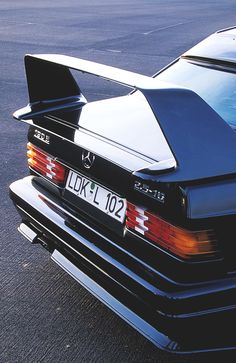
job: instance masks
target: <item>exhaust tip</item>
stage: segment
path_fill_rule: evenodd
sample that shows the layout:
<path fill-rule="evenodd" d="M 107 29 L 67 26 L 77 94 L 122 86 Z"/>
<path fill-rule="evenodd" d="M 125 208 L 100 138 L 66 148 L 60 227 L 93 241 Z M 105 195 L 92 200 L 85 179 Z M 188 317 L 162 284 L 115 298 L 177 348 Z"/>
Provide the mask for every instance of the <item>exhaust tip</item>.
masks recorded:
<path fill-rule="evenodd" d="M 18 226 L 18 231 L 26 238 L 32 243 L 35 243 L 37 238 L 37 233 L 36 233 L 28 226 L 24 223 L 21 223 L 19 227 Z"/>

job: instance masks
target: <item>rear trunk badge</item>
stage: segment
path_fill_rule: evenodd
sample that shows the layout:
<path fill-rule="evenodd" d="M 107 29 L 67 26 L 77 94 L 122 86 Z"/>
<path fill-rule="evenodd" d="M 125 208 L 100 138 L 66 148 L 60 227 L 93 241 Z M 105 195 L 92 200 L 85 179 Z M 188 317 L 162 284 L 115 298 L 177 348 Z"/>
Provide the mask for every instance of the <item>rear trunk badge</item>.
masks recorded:
<path fill-rule="evenodd" d="M 41 131 L 40 131 L 36 129 L 35 128 L 34 134 L 33 136 L 41 141 L 47 144 L 50 144 L 50 136 Z"/>
<path fill-rule="evenodd" d="M 86 169 L 90 169 L 94 163 L 95 159 L 95 155 L 91 152 L 86 150 L 83 150 L 82 155 L 82 164 Z"/>

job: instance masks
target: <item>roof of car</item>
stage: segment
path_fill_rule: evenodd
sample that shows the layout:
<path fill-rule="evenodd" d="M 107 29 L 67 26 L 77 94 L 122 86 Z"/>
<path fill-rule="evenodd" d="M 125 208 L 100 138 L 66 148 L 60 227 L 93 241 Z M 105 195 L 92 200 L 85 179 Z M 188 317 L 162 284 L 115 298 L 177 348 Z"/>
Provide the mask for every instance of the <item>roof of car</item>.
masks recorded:
<path fill-rule="evenodd" d="M 198 57 L 203 58 L 214 59 L 225 62 L 236 63 L 236 27 L 233 27 L 221 30 L 211 35 L 186 52 L 183 56 L 194 57 Z"/>
<path fill-rule="evenodd" d="M 235 26 L 233 27 L 232 27 L 220 30 L 215 33 L 217 34 L 231 34 L 235 36 L 236 36 L 236 26 Z"/>

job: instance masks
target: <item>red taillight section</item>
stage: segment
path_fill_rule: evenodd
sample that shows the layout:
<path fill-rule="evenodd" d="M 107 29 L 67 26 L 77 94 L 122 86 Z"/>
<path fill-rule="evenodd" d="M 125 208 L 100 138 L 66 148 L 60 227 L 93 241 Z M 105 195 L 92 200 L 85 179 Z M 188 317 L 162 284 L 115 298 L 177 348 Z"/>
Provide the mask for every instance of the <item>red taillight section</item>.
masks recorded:
<path fill-rule="evenodd" d="M 196 231 L 191 231 L 172 225 L 158 216 L 150 212 L 143 208 L 138 207 L 128 202 L 127 204 L 126 221 L 126 227 L 139 233 L 159 246 L 185 259 L 189 259 L 199 257 L 207 257 L 214 256 L 218 253 L 217 248 L 217 241 L 213 230 L 211 229 Z"/>
<path fill-rule="evenodd" d="M 55 161 L 53 157 L 48 154 L 40 149 L 36 147 L 33 144 L 29 143 L 27 145 L 28 166 L 42 175 L 48 178 L 54 182 L 58 184 L 62 184 L 65 180 L 67 172 L 66 168 L 62 165 Z"/>

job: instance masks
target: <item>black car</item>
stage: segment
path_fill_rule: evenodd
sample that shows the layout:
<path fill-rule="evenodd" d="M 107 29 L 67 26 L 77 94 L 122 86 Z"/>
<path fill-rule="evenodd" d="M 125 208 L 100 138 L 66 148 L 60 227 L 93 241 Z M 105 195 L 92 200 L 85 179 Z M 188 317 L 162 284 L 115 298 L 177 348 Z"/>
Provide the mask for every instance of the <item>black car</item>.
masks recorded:
<path fill-rule="evenodd" d="M 25 62 L 29 94 L 29 105 L 15 112 L 14 118 L 29 124 L 27 153 L 30 176 L 10 184 L 10 196 L 22 218 L 19 231 L 34 244 L 39 243 L 52 253 L 52 259 L 81 284 L 158 347 L 171 352 L 183 353 L 236 348 L 236 337 L 231 332 L 236 320 L 236 63 L 236 27 L 216 32 L 188 51 L 153 77 L 149 77 L 68 56 L 51 54 L 26 55 Z M 97 76 L 134 89 L 128 95 L 88 103 L 70 69 Z"/>

